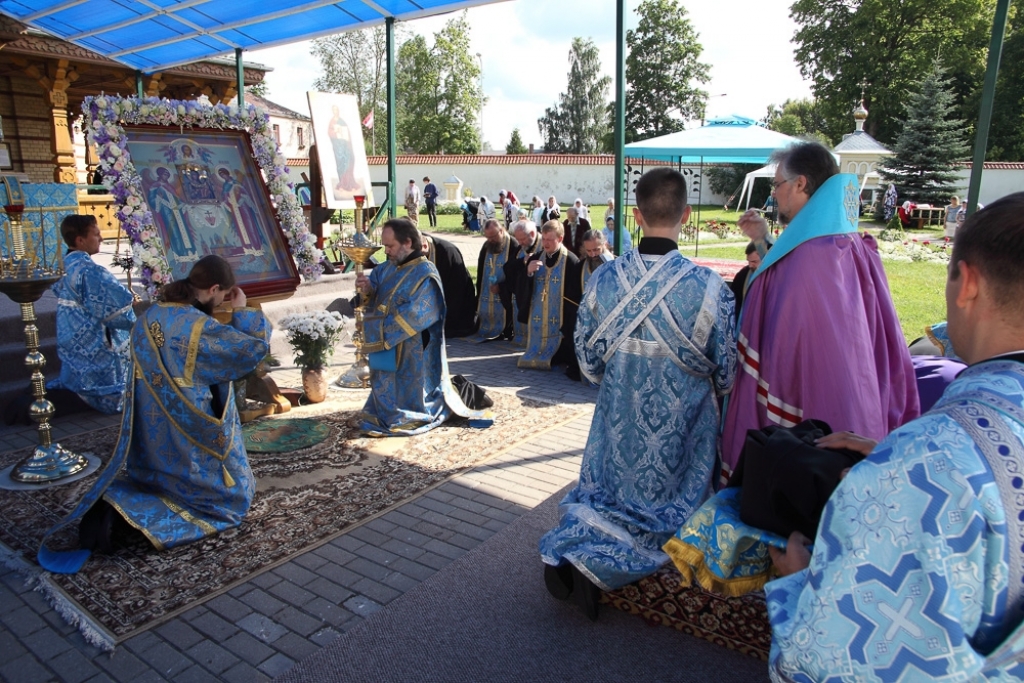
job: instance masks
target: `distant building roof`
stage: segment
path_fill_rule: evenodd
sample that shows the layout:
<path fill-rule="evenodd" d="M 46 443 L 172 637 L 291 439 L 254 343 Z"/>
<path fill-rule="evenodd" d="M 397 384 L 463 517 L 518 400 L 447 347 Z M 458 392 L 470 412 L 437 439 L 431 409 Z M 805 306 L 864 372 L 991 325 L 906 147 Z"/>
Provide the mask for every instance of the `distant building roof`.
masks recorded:
<path fill-rule="evenodd" d="M 985 161 L 983 167 L 985 169 L 1024 170 L 1024 162 L 1007 162 Z M 961 162 L 960 165 L 965 168 L 973 168 L 973 162 L 969 161 Z"/>
<path fill-rule="evenodd" d="M 269 114 L 285 118 L 296 119 L 307 121 L 311 120 L 309 115 L 294 111 L 271 101 L 253 94 L 247 92 L 245 95 L 245 102 L 266 110 Z"/>
<path fill-rule="evenodd" d="M 891 150 L 876 140 L 869 134 L 863 131 L 858 131 L 846 135 L 842 141 L 834 147 L 833 151 L 838 152 L 846 152 L 859 153 L 870 152 L 891 153 Z"/>

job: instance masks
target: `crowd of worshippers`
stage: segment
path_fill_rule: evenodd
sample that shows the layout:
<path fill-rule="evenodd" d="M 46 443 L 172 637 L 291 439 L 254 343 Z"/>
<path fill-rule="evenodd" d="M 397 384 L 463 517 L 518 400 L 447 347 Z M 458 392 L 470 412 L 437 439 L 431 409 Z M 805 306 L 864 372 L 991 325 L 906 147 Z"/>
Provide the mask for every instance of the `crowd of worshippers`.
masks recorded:
<path fill-rule="evenodd" d="M 599 388 L 578 482 L 561 503 L 559 523 L 539 541 L 545 586 L 555 598 L 575 602 L 596 620 L 601 591 L 615 590 L 674 565 L 684 583 L 733 596 L 763 590 L 772 631 L 772 680 L 1021 680 L 1024 675 L 1024 296 L 1024 193 L 1011 194 L 968 217 L 957 231 L 945 287 L 946 321 L 929 328 L 930 355 L 912 354 L 902 333 L 874 238 L 858 231 L 857 178 L 839 173 L 830 151 L 817 143 L 800 143 L 773 155 L 776 208 L 784 229 L 776 240 L 758 211 L 745 212 L 737 223 L 751 241 L 739 298 L 717 273 L 682 256 L 677 245 L 690 213 L 684 176 L 667 167 L 650 170 L 637 181 L 633 214 L 642 237 L 618 258 L 611 258 L 603 234 L 574 222 L 486 219 L 474 286 L 455 247 L 400 217 L 385 222 L 381 237 L 387 259 L 355 282 L 370 311 L 364 332 L 372 373 L 370 396 L 352 426 L 371 436 L 418 435 L 457 413 L 486 428 L 489 416 L 450 377 L 444 349 L 449 329 L 473 342 L 504 340 L 523 345 L 520 367 L 543 369 L 559 363 Z M 240 525 L 255 492 L 230 387 L 267 354 L 270 325 L 261 311 L 249 307 L 226 260 L 204 256 L 138 317 L 126 290 L 89 258 L 100 246 L 95 221 L 73 216 L 61 228 L 69 248 L 66 279 L 57 286 L 59 347 L 63 366 L 59 385 L 100 410 L 123 411 L 121 435 L 111 463 L 69 517 L 45 538 L 37 559 L 52 572 L 76 572 L 92 551 L 109 552 L 118 533 L 141 533 L 160 550 Z M 81 551 L 52 550 L 48 541 L 62 526 L 78 523 Z M 233 311 L 223 324 L 209 314 L 227 301 Z"/>

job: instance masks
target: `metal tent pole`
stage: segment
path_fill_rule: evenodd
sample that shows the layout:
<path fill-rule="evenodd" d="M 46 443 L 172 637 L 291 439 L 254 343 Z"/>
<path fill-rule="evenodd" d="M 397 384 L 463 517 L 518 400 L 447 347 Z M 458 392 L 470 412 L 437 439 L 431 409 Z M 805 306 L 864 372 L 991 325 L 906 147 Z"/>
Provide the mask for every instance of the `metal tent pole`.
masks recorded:
<path fill-rule="evenodd" d="M 621 232 L 624 225 L 625 173 L 625 158 L 624 154 L 625 136 L 625 73 L 626 33 L 625 24 L 626 4 L 625 0 L 617 0 L 616 48 L 615 107 L 614 139 L 615 157 L 613 192 L 615 211 L 613 246 L 614 255 L 618 256 L 622 254 Z"/>
<path fill-rule="evenodd" d="M 397 182 L 397 164 L 396 87 L 396 73 L 394 17 L 386 17 L 387 84 L 386 90 L 387 104 L 387 144 L 389 191 L 387 209 L 392 217 L 397 215 L 397 207 L 396 188 L 399 186 Z"/>
<path fill-rule="evenodd" d="M 237 79 L 237 98 L 239 111 L 244 108 L 244 68 L 242 58 L 242 48 L 235 48 L 236 73 Z"/>
<path fill-rule="evenodd" d="M 998 0 L 995 15 L 988 57 L 988 61 L 975 141 L 973 160 L 969 184 L 967 213 L 968 217 L 976 210 L 980 191 L 980 187 L 994 102 L 996 84 L 1004 38 L 1010 0 Z"/>

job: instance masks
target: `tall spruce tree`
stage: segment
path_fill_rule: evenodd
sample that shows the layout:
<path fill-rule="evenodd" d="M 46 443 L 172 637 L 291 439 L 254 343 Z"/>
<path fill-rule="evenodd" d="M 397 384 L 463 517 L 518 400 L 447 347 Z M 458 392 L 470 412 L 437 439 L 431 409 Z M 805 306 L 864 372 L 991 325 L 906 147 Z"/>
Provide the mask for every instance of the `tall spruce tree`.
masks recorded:
<path fill-rule="evenodd" d="M 559 103 L 552 108 L 547 108 L 544 116 L 537 120 L 546 152 L 584 154 L 593 154 L 599 152 L 608 126 L 607 107 L 607 94 L 611 81 L 610 77 L 602 76 L 598 49 L 592 40 L 574 37 L 569 56 L 570 65 L 567 91 L 559 94 Z"/>
<path fill-rule="evenodd" d="M 956 165 L 968 157 L 969 148 L 964 138 L 965 123 L 953 117 L 954 95 L 940 63 L 935 63 L 931 71 L 923 81 L 919 92 L 910 94 L 905 106 L 907 118 L 896 143 L 894 155 L 881 163 L 880 172 L 885 181 L 895 184 L 901 197 L 917 202 L 944 205 L 959 187 Z"/>
<path fill-rule="evenodd" d="M 515 155 L 528 153 L 528 149 L 522 140 L 519 128 L 515 128 L 512 133 L 509 141 L 506 147 L 506 154 Z"/>

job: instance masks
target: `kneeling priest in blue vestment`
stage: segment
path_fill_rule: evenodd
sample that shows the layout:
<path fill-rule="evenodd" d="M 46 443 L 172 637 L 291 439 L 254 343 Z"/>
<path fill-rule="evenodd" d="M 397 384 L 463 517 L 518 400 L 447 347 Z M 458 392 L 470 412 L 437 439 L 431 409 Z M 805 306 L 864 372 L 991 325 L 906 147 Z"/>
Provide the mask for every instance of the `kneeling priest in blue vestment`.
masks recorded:
<path fill-rule="evenodd" d="M 140 316 L 131 334 L 133 377 L 127 388 L 120 437 L 113 456 L 96 483 L 68 518 L 48 533 L 38 554 L 40 565 L 53 572 L 72 573 L 78 570 L 92 551 L 110 552 L 113 528 L 127 525 L 139 531 L 159 550 L 180 545 L 238 526 L 249 509 L 256 487 L 247 457 L 231 383 L 252 371 L 267 354 L 270 326 L 262 311 L 246 307 L 246 296 L 236 285 L 231 267 L 222 257 L 211 255 L 196 261 L 187 278 L 163 286 L 160 299 Z M 79 533 L 82 550 L 66 552 L 51 551 L 46 542 L 57 530 L 80 519 Z M 212 318 L 213 310 L 229 299 L 233 310 L 229 325 Z"/>
<path fill-rule="evenodd" d="M 466 417 L 482 418 L 483 414 L 466 407 L 453 387 L 448 372 L 444 343 L 445 301 L 440 277 L 436 268 L 424 255 L 420 232 L 406 217 L 388 220 L 382 228 L 381 239 L 388 258 L 386 262 L 357 277 L 356 285 L 368 305 L 364 324 L 364 349 L 369 355 L 372 391 L 357 419 L 358 426 L 369 436 L 397 436 L 418 434 L 439 426 L 453 413 Z"/>
<path fill-rule="evenodd" d="M 893 431 L 880 443 L 846 432 L 820 439 L 819 446 L 855 448 L 868 455 L 840 481 L 825 507 L 813 544 L 795 531 L 784 550 L 770 550 L 781 577 L 765 586 L 772 631 L 770 670 L 775 681 L 1024 681 L 1024 474 L 1024 270 L 1024 192 L 1005 197 L 970 217 L 956 234 L 946 286 L 947 332 L 956 354 L 968 364 L 929 412 Z"/>
<path fill-rule="evenodd" d="M 575 348 L 583 375 L 600 387 L 577 486 L 562 500 L 560 524 L 539 541 L 547 586 L 555 597 L 564 599 L 575 593 L 589 617 L 596 618 L 597 589 L 613 590 L 651 574 L 670 560 L 661 547 L 711 493 L 719 452 L 719 399 L 732 388 L 736 370 L 733 295 L 718 274 L 683 257 L 676 247 L 682 224 L 689 217 L 684 177 L 675 170 L 663 168 L 647 172 L 637 183 L 635 217 L 644 234 L 637 248 L 599 267 L 588 278 L 575 329 Z"/>

